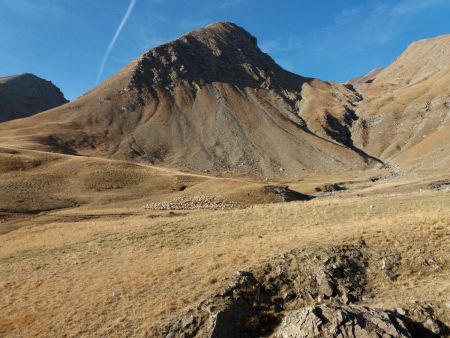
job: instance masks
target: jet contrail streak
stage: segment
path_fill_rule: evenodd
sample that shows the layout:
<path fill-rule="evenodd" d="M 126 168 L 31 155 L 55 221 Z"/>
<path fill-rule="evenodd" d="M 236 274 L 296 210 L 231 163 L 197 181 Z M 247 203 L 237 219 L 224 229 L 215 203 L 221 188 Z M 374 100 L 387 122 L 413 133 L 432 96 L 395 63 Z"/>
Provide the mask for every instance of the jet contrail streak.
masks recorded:
<path fill-rule="evenodd" d="M 129 4 L 128 8 L 113 37 L 104 55 L 101 63 L 99 69 L 97 76 L 96 83 L 98 83 L 101 76 L 104 70 L 106 62 L 119 36 L 128 19 L 131 14 L 134 7 L 137 1 L 138 0 L 131 0 Z"/>

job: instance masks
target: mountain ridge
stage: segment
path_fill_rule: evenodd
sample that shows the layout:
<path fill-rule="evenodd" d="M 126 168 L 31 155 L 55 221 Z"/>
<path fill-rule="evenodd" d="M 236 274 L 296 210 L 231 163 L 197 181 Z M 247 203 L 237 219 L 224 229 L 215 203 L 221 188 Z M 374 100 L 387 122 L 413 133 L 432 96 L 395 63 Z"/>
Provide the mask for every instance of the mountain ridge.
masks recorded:
<path fill-rule="evenodd" d="M 358 106 L 357 113 L 361 118 L 355 126 L 353 135 L 357 146 L 369 153 L 386 161 L 394 162 L 408 170 L 429 170 L 435 167 L 443 168 L 450 163 L 450 157 L 445 149 L 449 135 L 441 131 L 450 125 L 450 97 L 447 89 L 450 85 L 450 35 L 443 35 L 435 38 L 421 40 L 412 44 L 390 65 L 377 74 L 371 83 L 363 83 L 355 86 L 356 90 L 365 98 Z M 436 165 L 435 158 L 442 158 L 442 164 Z"/>
<path fill-rule="evenodd" d="M 31 73 L 25 73 L 21 74 L 0 77 L 0 122 L 6 121 L 19 118 L 27 117 L 58 106 L 68 102 L 59 88 L 55 86 L 52 82 L 41 78 Z"/>
<path fill-rule="evenodd" d="M 18 123 L 11 122 L 4 128 L 13 129 L 8 141 L 26 145 L 37 149 L 102 156 L 171 166 L 198 171 L 206 171 L 219 175 L 223 174 L 280 177 L 295 177 L 305 172 L 336 172 L 357 169 L 365 169 L 390 160 L 394 152 L 381 151 L 388 140 L 373 137 L 377 132 L 370 123 L 373 111 L 368 102 L 377 102 L 382 95 L 378 93 L 393 86 L 389 81 L 380 82 L 380 78 L 386 77 L 395 65 L 376 72 L 368 82 L 343 84 L 299 76 L 283 69 L 268 55 L 258 48 L 256 38 L 242 28 L 232 23 L 215 23 L 183 35 L 177 39 L 151 49 L 95 88 L 63 107 L 52 110 Z"/>

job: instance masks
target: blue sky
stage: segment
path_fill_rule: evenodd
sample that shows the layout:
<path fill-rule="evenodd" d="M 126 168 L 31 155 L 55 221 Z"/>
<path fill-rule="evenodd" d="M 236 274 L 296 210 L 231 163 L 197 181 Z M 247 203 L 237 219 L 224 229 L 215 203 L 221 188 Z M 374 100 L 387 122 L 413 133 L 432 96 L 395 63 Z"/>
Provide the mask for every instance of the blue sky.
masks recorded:
<path fill-rule="evenodd" d="M 104 63 L 104 70 L 100 76 L 100 81 L 105 79 L 147 50 L 159 44 L 176 38 L 186 32 L 215 21 L 232 21 L 242 26 L 258 38 L 259 46 L 285 68 L 301 75 L 329 80 L 342 81 L 366 73 L 375 67 L 388 65 L 414 40 L 450 33 L 450 0 L 319 0 L 314 1 L 292 0 L 277 1 L 261 0 L 131 0 L 136 2 Z M 96 85 L 97 77 L 107 49 L 130 4 L 129 0 L 0 0 L 0 76 L 29 72 L 50 80 L 60 87 L 68 99 L 73 99 Z"/>

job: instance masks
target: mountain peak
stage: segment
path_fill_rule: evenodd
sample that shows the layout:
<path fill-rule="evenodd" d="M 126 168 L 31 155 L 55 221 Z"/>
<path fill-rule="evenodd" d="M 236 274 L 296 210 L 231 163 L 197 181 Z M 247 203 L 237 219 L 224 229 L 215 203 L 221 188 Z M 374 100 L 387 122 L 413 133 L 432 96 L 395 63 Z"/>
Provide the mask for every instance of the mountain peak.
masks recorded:
<path fill-rule="evenodd" d="M 295 75 L 284 70 L 274 62 L 272 58 L 260 50 L 257 45 L 257 39 L 240 26 L 229 22 L 218 22 L 190 32 L 173 41 L 167 43 L 150 50 L 135 61 L 134 73 L 130 84 L 130 88 L 158 87 L 168 89 L 181 82 L 194 86 L 202 85 L 215 82 L 225 82 L 233 84 L 239 87 L 267 88 L 286 87 L 298 90 L 303 81 L 302 77 Z"/>
<path fill-rule="evenodd" d="M 7 83 L 20 82 L 22 85 L 24 82 L 32 84 L 31 83 L 37 84 L 46 82 L 47 83 L 53 85 L 51 81 L 41 78 L 36 75 L 32 73 L 23 73 L 19 74 L 11 75 L 0 77 L 0 83 L 4 84 Z"/>
<path fill-rule="evenodd" d="M 39 77 L 32 73 L 21 73 L 23 74 L 18 74 L 14 76 L 11 77 L 22 78 L 32 78 L 36 79 L 39 78 Z"/>
<path fill-rule="evenodd" d="M 374 82 L 377 83 L 389 83 L 401 86 L 414 84 L 427 79 L 433 75 L 438 73 L 442 73 L 450 67 L 450 34 L 422 40 L 411 43 L 405 51 L 388 67 L 381 72 Z"/>
<path fill-rule="evenodd" d="M 58 106 L 68 102 L 59 88 L 49 81 L 30 73 L 24 73 L 22 74 L 0 77 L 0 122 L 29 116 Z"/>
<path fill-rule="evenodd" d="M 206 43 L 211 40 L 221 40 L 228 43 L 243 43 L 252 45 L 257 46 L 257 39 L 243 28 L 231 22 L 216 22 L 196 30 L 190 32 L 182 36 L 181 38 L 188 36 L 192 36 L 201 41 Z"/>

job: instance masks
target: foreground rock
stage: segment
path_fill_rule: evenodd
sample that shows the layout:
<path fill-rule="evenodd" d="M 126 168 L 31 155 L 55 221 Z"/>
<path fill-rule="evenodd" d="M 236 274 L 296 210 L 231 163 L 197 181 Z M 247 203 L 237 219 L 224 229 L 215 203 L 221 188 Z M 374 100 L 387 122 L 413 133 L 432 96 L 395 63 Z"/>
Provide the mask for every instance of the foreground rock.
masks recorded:
<path fill-rule="evenodd" d="M 429 304 L 414 303 L 407 308 L 385 309 L 372 308 L 360 305 L 364 300 L 364 295 L 369 293 L 367 272 L 375 273 L 368 266 L 367 248 L 362 241 L 359 245 L 345 245 L 329 247 L 312 251 L 306 251 L 300 248 L 270 259 L 249 271 L 241 271 L 231 280 L 226 288 L 187 311 L 184 315 L 170 323 L 155 334 L 166 338 L 211 337 L 217 338 L 228 337 L 300 337 L 304 338 L 317 337 L 446 337 L 449 332 L 448 327 L 438 320 L 434 313 L 433 306 Z"/>
<path fill-rule="evenodd" d="M 274 335 L 274 337 L 285 338 L 301 337 L 306 338 L 311 337 L 346 337 L 350 338 L 389 337 L 408 338 L 412 337 L 405 323 L 397 313 L 393 312 L 369 309 L 370 308 L 355 306 L 342 306 L 334 307 L 326 305 L 312 307 L 307 307 L 294 311 L 288 313 Z"/>
<path fill-rule="evenodd" d="M 68 102 L 58 87 L 48 81 L 31 74 L 23 74 L 15 76 L 0 77 L 0 122 L 31 116 L 37 113 L 57 107 Z"/>

